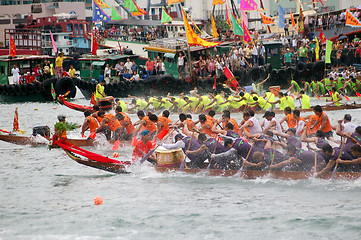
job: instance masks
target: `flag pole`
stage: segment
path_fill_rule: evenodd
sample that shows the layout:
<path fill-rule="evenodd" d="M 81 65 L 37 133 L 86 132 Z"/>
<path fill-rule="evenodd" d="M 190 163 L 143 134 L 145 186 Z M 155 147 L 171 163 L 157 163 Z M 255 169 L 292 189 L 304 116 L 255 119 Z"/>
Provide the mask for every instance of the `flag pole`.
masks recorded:
<path fill-rule="evenodd" d="M 185 23 L 184 21 L 184 26 L 186 34 L 186 40 L 188 55 L 189 62 L 190 74 L 192 80 L 193 80 L 193 76 L 192 63 L 191 58 L 190 47 L 188 43 L 188 37 L 186 29 Z M 187 16 L 187 15 L 184 10 L 180 5 L 181 4 L 178 4 L 182 11 L 182 15 L 183 14 L 185 15 L 182 17 L 186 18 Z"/>

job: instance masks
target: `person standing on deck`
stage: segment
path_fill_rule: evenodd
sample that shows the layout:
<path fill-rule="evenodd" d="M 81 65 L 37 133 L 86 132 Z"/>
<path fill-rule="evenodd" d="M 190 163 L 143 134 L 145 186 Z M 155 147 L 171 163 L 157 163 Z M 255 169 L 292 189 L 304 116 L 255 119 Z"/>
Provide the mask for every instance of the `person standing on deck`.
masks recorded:
<path fill-rule="evenodd" d="M 12 77 L 13 83 L 14 84 L 19 84 L 20 71 L 17 65 L 18 64 L 14 64 L 11 73 L 12 71 L 13 79 Z"/>
<path fill-rule="evenodd" d="M 67 58 L 73 59 L 73 57 L 66 57 L 65 58 L 64 53 L 60 52 L 62 53 L 59 53 L 55 61 L 55 74 L 57 78 L 60 78 L 63 73 L 64 69 L 63 71 L 63 61 Z"/>
<path fill-rule="evenodd" d="M 105 82 L 106 84 L 105 80 L 103 80 L 98 84 L 96 86 L 96 91 L 95 96 L 97 104 L 99 104 L 99 100 L 105 97 L 106 97 L 104 90 Z"/>

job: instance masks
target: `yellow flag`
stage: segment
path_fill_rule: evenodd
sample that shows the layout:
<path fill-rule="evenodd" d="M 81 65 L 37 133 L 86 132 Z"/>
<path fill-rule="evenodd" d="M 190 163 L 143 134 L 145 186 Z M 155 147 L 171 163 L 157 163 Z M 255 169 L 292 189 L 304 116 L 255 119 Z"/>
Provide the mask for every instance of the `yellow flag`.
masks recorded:
<path fill-rule="evenodd" d="M 213 15 L 211 12 L 211 16 L 212 30 L 213 36 L 216 40 L 219 36 L 219 35 L 217 31 L 216 25 L 214 19 Z"/>
<path fill-rule="evenodd" d="M 213 0 L 212 5 L 214 5 L 212 6 L 217 5 L 223 4 L 227 1 L 223 0 L 225 1 L 219 0 Z"/>
<path fill-rule="evenodd" d="M 320 48 L 318 39 L 316 38 L 318 37 L 315 37 L 316 45 L 315 51 L 316 61 L 320 60 L 319 59 L 319 52 Z"/>
<path fill-rule="evenodd" d="M 94 1 L 98 6 L 100 8 L 110 8 L 110 6 L 102 0 L 94 0 Z"/>

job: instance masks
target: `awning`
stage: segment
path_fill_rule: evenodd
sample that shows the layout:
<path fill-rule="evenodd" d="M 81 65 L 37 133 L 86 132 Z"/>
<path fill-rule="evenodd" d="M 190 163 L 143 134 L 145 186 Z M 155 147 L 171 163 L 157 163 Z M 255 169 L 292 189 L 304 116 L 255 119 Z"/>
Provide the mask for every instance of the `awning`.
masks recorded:
<path fill-rule="evenodd" d="M 97 62 L 93 62 L 92 65 L 93 66 L 104 66 L 105 62 L 106 61 L 95 61 Z"/>
<path fill-rule="evenodd" d="M 164 57 L 169 58 L 174 58 L 176 54 L 172 53 L 166 53 L 165 52 Z"/>
<path fill-rule="evenodd" d="M 107 59 L 111 60 L 115 60 L 127 58 L 134 58 L 139 56 L 137 55 L 111 55 L 113 56 L 108 56 Z"/>

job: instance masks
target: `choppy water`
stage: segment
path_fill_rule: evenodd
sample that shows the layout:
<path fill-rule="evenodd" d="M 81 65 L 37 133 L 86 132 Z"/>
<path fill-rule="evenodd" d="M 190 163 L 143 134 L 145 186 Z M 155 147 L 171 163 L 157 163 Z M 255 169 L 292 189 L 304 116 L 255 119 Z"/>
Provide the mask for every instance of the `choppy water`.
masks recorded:
<path fill-rule="evenodd" d="M 336 181 L 313 179 L 298 181 L 275 180 L 266 178 L 249 180 L 177 173 L 157 173 L 151 167 L 144 165 L 128 175 L 115 175 L 80 165 L 72 161 L 60 149 L 48 150 L 44 147 L 24 147 L 0 142 L 1 167 L 0 172 L 0 239 L 183 239 L 348 239 L 361 239 L 361 180 L 351 181 Z M 56 117 L 59 113 L 68 115 L 67 121 L 82 123 L 83 119 L 82 113 L 70 110 L 62 106 L 51 103 L 25 103 L 23 104 L 1 104 L 0 128 L 11 129 L 15 106 L 19 108 L 19 116 L 20 128 L 30 132 L 33 126 L 45 125 L 53 126 L 56 121 Z M 346 111 L 328 112 L 328 114 L 334 123 L 345 115 Z M 131 152 L 131 147 L 122 148 L 121 159 L 127 159 Z M 359 110 L 346 110 L 354 116 L 354 121 L 361 126 L 361 119 L 357 119 Z M 93 204 L 94 196 L 102 196 L 104 203 L 98 207 Z M 104 147 L 96 151 L 111 155 L 112 151 Z M 78 97 L 74 103 L 88 104 L 87 100 Z M 70 137 L 81 136 L 78 131 L 70 134 Z M 241 120 L 241 114 L 233 116 Z"/>

